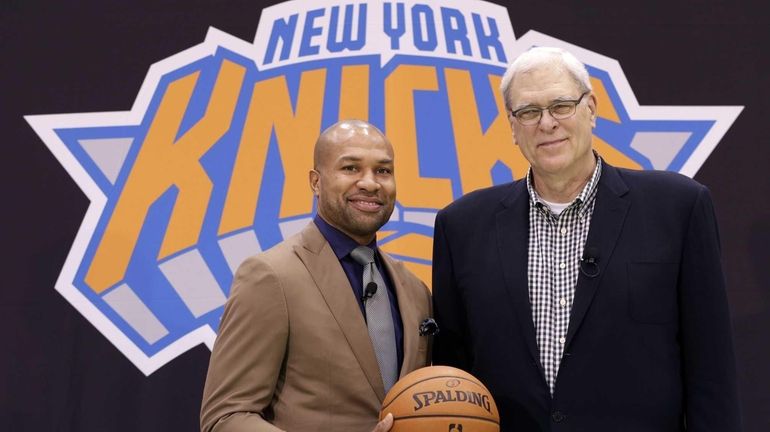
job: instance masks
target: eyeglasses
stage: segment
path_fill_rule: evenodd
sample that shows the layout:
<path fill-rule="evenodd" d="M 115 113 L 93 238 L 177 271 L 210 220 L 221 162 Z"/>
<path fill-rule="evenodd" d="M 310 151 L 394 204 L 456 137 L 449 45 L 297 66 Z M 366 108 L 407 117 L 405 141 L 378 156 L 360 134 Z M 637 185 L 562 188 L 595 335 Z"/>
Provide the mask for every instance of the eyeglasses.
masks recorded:
<path fill-rule="evenodd" d="M 528 126 L 538 124 L 542 116 L 543 111 L 548 110 L 551 116 L 557 120 L 564 120 L 574 115 L 576 111 L 577 106 L 590 91 L 584 92 L 577 100 L 564 100 L 556 102 L 544 108 L 532 106 L 527 106 L 514 111 L 510 111 L 510 114 L 514 116 L 521 125 Z"/>

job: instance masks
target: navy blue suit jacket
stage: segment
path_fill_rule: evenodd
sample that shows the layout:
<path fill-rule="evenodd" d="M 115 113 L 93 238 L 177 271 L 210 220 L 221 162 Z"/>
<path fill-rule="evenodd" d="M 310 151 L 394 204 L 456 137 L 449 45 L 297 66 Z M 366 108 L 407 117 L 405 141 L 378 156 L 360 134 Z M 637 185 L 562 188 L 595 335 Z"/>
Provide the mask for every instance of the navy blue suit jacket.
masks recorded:
<path fill-rule="evenodd" d="M 741 430 L 730 322 L 720 255 L 718 232 L 709 191 L 704 186 L 677 173 L 623 170 L 604 164 L 585 248 L 597 248 L 599 275 L 593 278 L 580 274 L 576 285 L 567 338 L 553 397 L 549 394 L 538 352 L 527 283 L 529 194 L 524 180 L 469 193 L 438 213 L 434 238 L 433 285 L 434 314 L 441 330 L 435 339 L 433 364 L 455 365 L 473 374 L 489 387 L 501 413 L 501 431 L 715 431 L 724 432 Z"/>

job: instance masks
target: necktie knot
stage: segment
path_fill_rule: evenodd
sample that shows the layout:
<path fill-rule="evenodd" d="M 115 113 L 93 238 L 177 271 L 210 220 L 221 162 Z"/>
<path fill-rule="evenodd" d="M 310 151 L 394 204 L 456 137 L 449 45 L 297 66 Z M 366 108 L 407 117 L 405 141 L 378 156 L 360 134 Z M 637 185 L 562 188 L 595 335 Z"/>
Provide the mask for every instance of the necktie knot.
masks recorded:
<path fill-rule="evenodd" d="M 357 262 L 362 265 L 366 266 L 374 262 L 374 251 L 372 248 L 365 246 L 357 246 L 354 250 L 350 252 L 351 257 Z"/>

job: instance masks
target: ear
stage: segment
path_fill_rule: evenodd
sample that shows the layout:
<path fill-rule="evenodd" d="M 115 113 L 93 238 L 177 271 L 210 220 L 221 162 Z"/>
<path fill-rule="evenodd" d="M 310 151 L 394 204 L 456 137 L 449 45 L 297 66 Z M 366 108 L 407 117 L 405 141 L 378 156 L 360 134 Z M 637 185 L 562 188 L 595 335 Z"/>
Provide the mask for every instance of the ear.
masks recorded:
<path fill-rule="evenodd" d="M 507 116 L 511 130 L 513 143 L 518 146 L 518 144 L 516 138 L 516 132 L 515 123 L 516 121 L 512 114 L 508 110 Z"/>
<path fill-rule="evenodd" d="M 587 104 L 590 112 L 590 118 L 592 127 L 596 127 L 596 120 L 598 113 L 597 97 L 592 93 L 591 93 Z"/>
<path fill-rule="evenodd" d="M 314 169 L 309 171 L 309 181 L 310 187 L 313 192 L 314 196 L 319 196 L 320 192 L 320 173 Z"/>

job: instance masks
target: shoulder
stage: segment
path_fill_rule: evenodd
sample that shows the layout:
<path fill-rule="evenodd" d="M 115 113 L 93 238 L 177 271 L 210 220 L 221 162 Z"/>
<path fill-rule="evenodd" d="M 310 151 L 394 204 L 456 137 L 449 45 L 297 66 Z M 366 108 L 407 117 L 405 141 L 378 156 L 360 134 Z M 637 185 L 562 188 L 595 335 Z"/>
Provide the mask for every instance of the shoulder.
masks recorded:
<path fill-rule="evenodd" d="M 240 265 L 252 269 L 257 269 L 276 272 L 281 270 L 286 265 L 290 265 L 294 263 L 299 264 L 299 261 L 295 251 L 295 247 L 302 245 L 302 233 L 297 233 L 263 251 L 249 257 Z"/>
<path fill-rule="evenodd" d="M 616 170 L 620 177 L 633 189 L 647 190 L 659 193 L 672 194 L 697 194 L 705 188 L 704 186 L 693 179 L 681 174 L 669 171 L 651 170 L 634 170 L 622 168 L 612 168 Z"/>
<path fill-rule="evenodd" d="M 246 258 L 239 266 L 234 276 L 232 294 L 245 294 L 242 288 L 249 288 L 247 292 L 270 290 L 270 287 L 279 288 L 282 280 L 295 271 L 302 264 L 294 251 L 295 245 L 299 244 L 298 235 L 294 235 L 266 250 Z"/>
<path fill-rule="evenodd" d="M 695 206 L 704 204 L 711 205 L 711 196 L 708 188 L 695 180 L 679 173 L 666 171 L 642 170 L 644 171 L 619 168 L 612 168 L 628 189 L 627 197 L 634 203 L 640 204 L 644 208 L 654 211 L 665 210 L 667 214 L 679 212 L 689 214 Z"/>
<path fill-rule="evenodd" d="M 493 186 L 473 191 L 465 194 L 438 212 L 445 217 L 459 218 L 470 217 L 478 217 L 480 211 L 491 211 L 497 207 L 497 205 L 512 194 L 522 190 L 526 194 L 526 184 L 524 179 L 512 182 Z"/>

